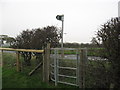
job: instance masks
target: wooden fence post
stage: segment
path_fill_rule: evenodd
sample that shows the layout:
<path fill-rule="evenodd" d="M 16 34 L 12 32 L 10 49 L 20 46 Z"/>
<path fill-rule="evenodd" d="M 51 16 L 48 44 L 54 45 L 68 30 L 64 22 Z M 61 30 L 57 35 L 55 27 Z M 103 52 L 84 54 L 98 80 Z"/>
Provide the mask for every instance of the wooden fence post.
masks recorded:
<path fill-rule="evenodd" d="M 2 90 L 2 65 L 3 61 L 2 56 L 2 49 L 1 51 L 0 55 L 1 53 L 0 60 L 0 90 Z"/>
<path fill-rule="evenodd" d="M 16 51 L 16 60 L 17 58 L 16 66 L 18 73 L 21 69 L 20 64 L 20 56 L 18 51 Z"/>
<path fill-rule="evenodd" d="M 50 68 L 50 64 L 49 66 L 50 62 L 50 44 L 47 44 L 47 48 L 45 48 L 43 59 L 43 81 L 48 83 L 49 82 Z"/>
<path fill-rule="evenodd" d="M 3 50 L 1 50 L 1 61 L 0 62 L 2 68 L 4 64 L 3 59 Z"/>
<path fill-rule="evenodd" d="M 81 88 L 85 88 L 85 72 L 86 68 L 87 54 L 87 50 L 85 49 L 81 49 L 80 56 L 80 63 L 79 68 L 80 72 L 79 70 L 80 74 L 79 78 L 80 76 L 79 80 L 80 84 L 79 82 L 79 87 Z"/>

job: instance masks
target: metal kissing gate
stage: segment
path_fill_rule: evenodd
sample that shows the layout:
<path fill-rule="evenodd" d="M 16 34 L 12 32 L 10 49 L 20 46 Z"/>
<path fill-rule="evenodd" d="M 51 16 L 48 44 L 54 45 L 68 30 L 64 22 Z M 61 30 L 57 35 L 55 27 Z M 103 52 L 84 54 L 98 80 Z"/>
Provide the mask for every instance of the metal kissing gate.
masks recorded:
<path fill-rule="evenodd" d="M 85 88 L 85 69 L 87 58 L 87 49 L 85 48 L 78 49 L 74 48 L 64 48 L 62 51 L 61 48 L 53 48 L 51 49 L 50 62 L 50 76 L 51 80 L 55 82 L 55 86 L 56 85 L 59 83 L 65 84 L 69 85 L 78 86 L 81 88 Z M 64 52 L 64 57 L 61 56 L 61 53 Z"/>

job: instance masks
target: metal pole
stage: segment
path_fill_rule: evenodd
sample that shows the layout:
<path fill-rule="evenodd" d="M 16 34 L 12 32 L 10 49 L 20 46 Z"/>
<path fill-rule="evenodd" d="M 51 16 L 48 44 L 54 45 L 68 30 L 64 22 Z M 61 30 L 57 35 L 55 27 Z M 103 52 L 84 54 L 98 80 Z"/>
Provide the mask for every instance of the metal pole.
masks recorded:
<path fill-rule="evenodd" d="M 64 21 L 62 19 L 62 33 L 61 31 L 62 35 L 61 46 L 62 50 L 63 48 L 63 27 Z"/>
<path fill-rule="evenodd" d="M 62 21 L 62 30 L 61 35 L 62 33 L 61 45 L 62 55 L 62 59 L 64 57 L 64 53 L 63 46 L 63 35 L 64 23 L 64 19 Z M 64 18 L 64 16 L 62 17 Z"/>

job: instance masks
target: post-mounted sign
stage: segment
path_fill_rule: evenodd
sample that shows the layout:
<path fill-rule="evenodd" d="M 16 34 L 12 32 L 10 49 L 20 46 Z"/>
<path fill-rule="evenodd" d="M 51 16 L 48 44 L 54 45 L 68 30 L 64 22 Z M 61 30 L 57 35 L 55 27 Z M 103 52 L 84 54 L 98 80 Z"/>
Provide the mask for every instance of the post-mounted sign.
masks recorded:
<path fill-rule="evenodd" d="M 61 57 L 63 58 L 64 57 L 63 44 L 63 32 L 64 20 L 64 15 L 58 15 L 57 14 L 56 19 L 62 21 L 62 25 L 61 36 L 62 34 L 61 43 L 61 51 L 62 49 Z"/>
<path fill-rule="evenodd" d="M 64 15 L 57 15 L 56 18 L 58 20 L 64 21 Z"/>

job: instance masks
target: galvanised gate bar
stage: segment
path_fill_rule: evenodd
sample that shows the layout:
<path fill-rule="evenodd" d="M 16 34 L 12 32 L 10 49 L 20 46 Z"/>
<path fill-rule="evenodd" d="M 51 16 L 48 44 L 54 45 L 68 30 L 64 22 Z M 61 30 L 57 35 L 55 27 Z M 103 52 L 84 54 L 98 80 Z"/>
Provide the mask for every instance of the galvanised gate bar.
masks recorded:
<path fill-rule="evenodd" d="M 55 82 L 55 86 L 56 85 L 59 83 L 71 85 L 75 86 L 79 86 L 81 88 L 85 88 L 85 67 L 87 59 L 87 49 L 85 48 L 78 49 L 76 48 L 64 48 L 63 53 L 64 51 L 64 56 L 63 58 L 61 54 L 62 52 L 61 48 L 53 48 L 51 49 L 50 62 L 50 75 L 51 80 Z"/>

